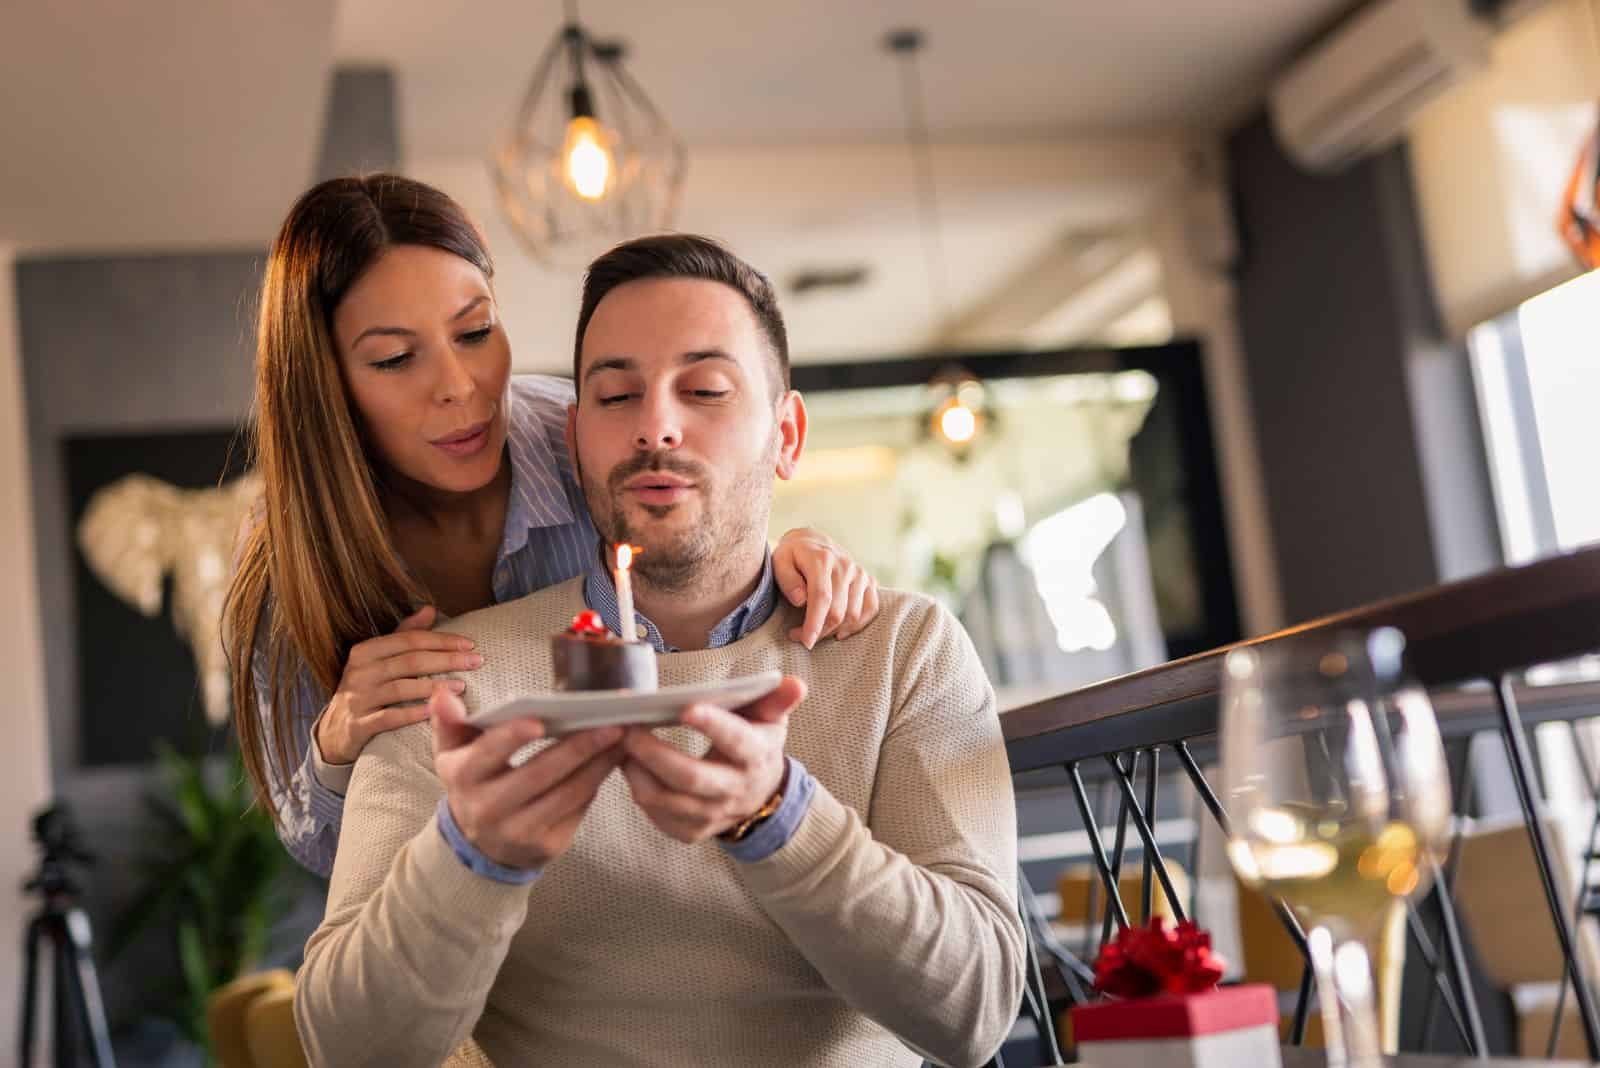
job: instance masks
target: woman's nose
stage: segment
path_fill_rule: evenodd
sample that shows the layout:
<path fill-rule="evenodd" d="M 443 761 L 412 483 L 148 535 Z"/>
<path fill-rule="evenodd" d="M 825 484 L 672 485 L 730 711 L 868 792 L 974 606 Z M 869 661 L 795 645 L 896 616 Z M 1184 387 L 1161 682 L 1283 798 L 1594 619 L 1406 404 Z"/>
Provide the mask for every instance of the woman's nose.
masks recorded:
<path fill-rule="evenodd" d="M 476 383 L 466 363 L 452 346 L 444 346 L 440 373 L 436 391 L 438 402 L 442 404 L 459 404 L 471 398 L 476 390 Z"/>

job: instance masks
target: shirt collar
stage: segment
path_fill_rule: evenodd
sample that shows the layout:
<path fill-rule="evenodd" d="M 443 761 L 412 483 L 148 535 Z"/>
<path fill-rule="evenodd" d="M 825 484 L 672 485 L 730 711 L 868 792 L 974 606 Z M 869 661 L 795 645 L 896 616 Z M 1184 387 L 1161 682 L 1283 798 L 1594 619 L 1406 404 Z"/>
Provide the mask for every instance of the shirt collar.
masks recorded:
<path fill-rule="evenodd" d="M 764 555 L 761 575 L 753 592 L 713 628 L 708 639 L 708 648 L 716 649 L 736 642 L 758 629 L 769 620 L 777 604 L 777 590 L 771 554 L 769 549 Z M 611 569 L 601 565 L 601 553 L 596 553 L 586 576 L 584 589 L 587 605 L 599 613 L 608 629 L 620 634 L 620 616 Z M 647 618 L 636 611 L 636 621 L 642 626 L 645 638 L 658 653 L 674 653 L 682 650 L 667 645 L 656 626 Z"/>

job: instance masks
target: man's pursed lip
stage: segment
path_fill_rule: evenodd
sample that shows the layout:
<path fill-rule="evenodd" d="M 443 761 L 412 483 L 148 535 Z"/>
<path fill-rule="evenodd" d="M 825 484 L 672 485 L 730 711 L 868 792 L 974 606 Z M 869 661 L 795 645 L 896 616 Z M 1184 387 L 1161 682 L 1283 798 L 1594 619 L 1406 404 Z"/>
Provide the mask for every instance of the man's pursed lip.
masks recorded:
<path fill-rule="evenodd" d="M 676 503 L 687 497 L 695 488 L 688 484 L 636 484 L 626 487 L 627 492 L 641 503 L 652 505 L 663 505 Z"/>

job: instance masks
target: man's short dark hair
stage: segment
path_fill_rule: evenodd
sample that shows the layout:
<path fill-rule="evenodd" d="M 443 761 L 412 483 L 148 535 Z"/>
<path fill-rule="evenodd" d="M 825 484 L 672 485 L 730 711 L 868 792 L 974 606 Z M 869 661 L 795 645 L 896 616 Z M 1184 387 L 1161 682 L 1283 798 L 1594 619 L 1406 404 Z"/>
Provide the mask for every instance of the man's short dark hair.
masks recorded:
<path fill-rule="evenodd" d="M 596 259 L 586 272 L 576 332 L 574 356 L 574 379 L 579 380 L 583 339 L 596 307 L 612 289 L 629 282 L 648 279 L 686 278 L 716 282 L 732 288 L 744 297 L 766 339 L 769 352 L 775 363 L 775 381 L 780 392 L 789 390 L 789 357 L 786 331 L 774 288 L 767 277 L 713 239 L 693 234 L 662 234 L 632 240 L 616 246 Z"/>

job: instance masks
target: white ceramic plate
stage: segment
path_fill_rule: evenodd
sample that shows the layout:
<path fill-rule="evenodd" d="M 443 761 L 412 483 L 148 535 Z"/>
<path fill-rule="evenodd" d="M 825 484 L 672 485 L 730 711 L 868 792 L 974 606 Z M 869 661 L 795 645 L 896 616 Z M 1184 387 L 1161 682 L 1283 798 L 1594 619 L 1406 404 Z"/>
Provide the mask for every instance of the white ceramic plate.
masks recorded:
<path fill-rule="evenodd" d="M 597 691 L 557 692 L 517 698 L 472 714 L 467 721 L 480 728 L 522 717 L 540 717 L 549 734 L 556 735 L 589 728 L 623 724 L 638 725 L 675 723 L 685 706 L 704 701 L 732 709 L 742 707 L 772 692 L 782 679 L 782 673 L 774 670 L 755 675 L 705 684 L 671 686 L 652 691 Z"/>

